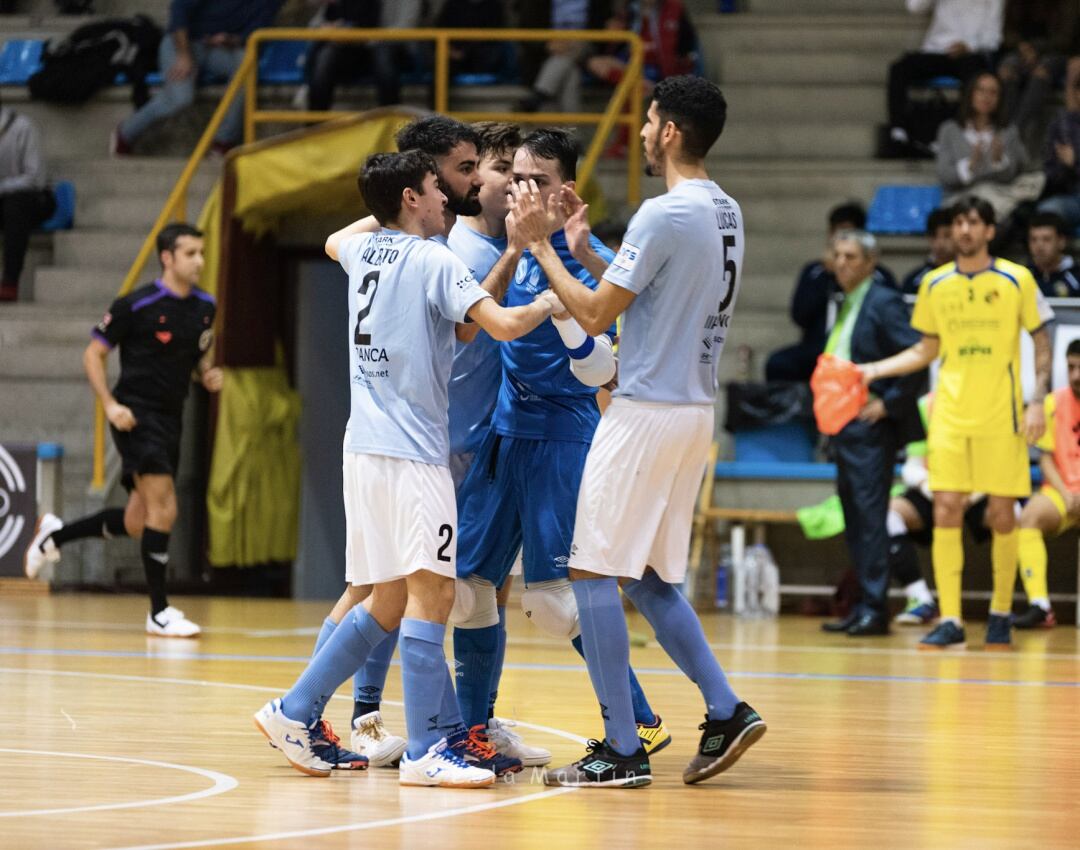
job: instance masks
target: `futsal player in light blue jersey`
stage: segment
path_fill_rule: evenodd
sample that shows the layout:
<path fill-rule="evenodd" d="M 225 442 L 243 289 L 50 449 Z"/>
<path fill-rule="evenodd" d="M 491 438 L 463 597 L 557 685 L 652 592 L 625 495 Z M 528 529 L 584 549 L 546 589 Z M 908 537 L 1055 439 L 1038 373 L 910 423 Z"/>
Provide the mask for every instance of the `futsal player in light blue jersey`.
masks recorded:
<path fill-rule="evenodd" d="M 580 488 L 569 565 L 580 620 L 585 658 L 604 721 L 605 735 L 579 761 L 546 773 L 546 784 L 584 787 L 645 785 L 651 782 L 650 760 L 638 740 L 625 670 L 629 655 L 628 635 L 618 585 L 652 625 L 659 643 L 702 693 L 707 708 L 698 749 L 683 774 L 684 783 L 695 783 L 729 768 L 767 729 L 762 717 L 734 693 L 708 645 L 697 615 L 678 589 L 686 573 L 693 510 L 712 440 L 718 364 L 737 294 L 745 245 L 740 206 L 708 177 L 704 159 L 723 129 L 727 106 L 717 86 L 701 78 L 676 75 L 658 83 L 641 134 L 650 171 L 666 180 L 667 193 L 645 202 L 630 223 L 621 248 L 596 289 L 585 288 L 563 268 L 559 253 L 547 237 L 555 218 L 543 204 L 536 186 L 515 184 L 514 221 L 559 297 L 587 334 L 601 333 L 623 312 L 619 385 L 592 442 Z"/>
<path fill-rule="evenodd" d="M 445 244 L 458 218 L 482 216 L 480 196 L 483 188 L 478 149 L 492 142 L 489 131 L 436 115 L 416 120 L 399 130 L 396 139 L 400 151 L 419 150 L 434 158 L 440 186 L 447 198 L 442 229 L 430 237 Z M 326 761 L 337 761 L 343 769 L 354 763 L 356 753 L 368 757 L 371 766 L 392 767 L 406 747 L 405 738 L 391 733 L 384 724 L 381 712 L 382 693 L 398 638 L 393 632 L 387 641 L 375 648 L 354 678 L 354 698 L 350 750 L 341 747 L 331 734 L 320 751 Z M 451 472 L 457 485 L 471 450 L 468 437 L 475 432 L 483 433 L 496 399 L 500 367 L 489 336 L 482 333 L 480 346 L 488 339 L 488 353 L 494 353 L 493 366 L 461 342 L 456 347 L 450 383 Z M 511 274 L 521 254 L 521 249 L 504 245 L 500 256 L 490 251 L 473 251 L 468 264 L 486 289 L 500 304 Z M 314 648 L 316 654 L 346 614 L 370 592 L 368 587 L 349 586 L 323 623 Z M 354 225 L 357 233 L 378 231 L 380 223 L 371 215 Z M 504 189 L 497 200 L 505 218 L 506 201 Z M 508 140 L 516 147 L 520 135 Z M 490 241 L 484 248 L 494 248 L 498 243 Z M 467 403 L 457 404 L 460 397 L 468 397 Z"/>
<path fill-rule="evenodd" d="M 446 621 L 454 599 L 457 536 L 454 491 L 448 467 L 447 387 L 456 328 L 468 318 L 497 339 L 508 341 L 530 332 L 561 306 L 549 291 L 524 306 L 505 308 L 495 303 L 460 260 L 429 238 L 442 229 L 446 197 L 438 188 L 434 160 L 420 151 L 369 156 L 359 180 L 364 200 L 384 228 L 376 233 L 360 232 L 359 222 L 328 237 L 326 251 L 349 274 L 351 413 L 343 448 L 344 498 L 347 528 L 346 579 L 352 584 L 373 586 L 369 599 L 349 611 L 289 692 L 257 711 L 254 723 L 298 771 L 326 777 L 334 765 L 319 757 L 310 739 L 326 700 L 399 625 L 408 745 L 399 767 L 400 784 L 451 787 L 484 787 L 494 782 L 495 773 L 463 759 L 447 746 L 444 729 L 459 727 L 461 721 L 443 651 Z"/>
<path fill-rule="evenodd" d="M 471 269 L 478 280 L 484 280 L 508 250 L 506 227 L 509 188 L 513 177 L 513 156 L 521 142 L 521 132 L 517 125 L 497 122 L 482 122 L 471 125 L 477 136 L 478 152 L 477 174 L 482 182 L 478 194 L 479 212 L 458 216 L 449 233 L 447 244 L 451 251 Z M 502 368 L 498 345 L 486 332 L 479 330 L 471 342 L 457 342 L 449 386 L 450 468 L 456 486 L 460 485 L 488 428 L 497 398 L 502 375 Z"/>
<path fill-rule="evenodd" d="M 522 549 L 526 588 L 521 602 L 536 626 L 573 642 L 580 651 L 574 602 L 567 575 L 577 491 L 588 447 L 601 416 L 596 401 L 597 388 L 614 378 L 613 325 L 594 337 L 588 335 L 567 315 L 515 341 L 501 344 L 502 382 L 492 425 L 458 494 L 461 537 L 458 574 L 472 589 L 472 609 L 465 618 L 455 617 L 454 641 L 458 700 L 471 733 L 499 741 L 501 731 L 491 700 L 502 665 L 499 637 L 505 632 L 505 606 L 498 611 L 496 589 L 504 586 L 518 551 Z M 572 137 L 564 131 L 544 129 L 528 135 L 514 157 L 514 177 L 536 179 L 544 196 L 559 199 L 561 186 L 573 187 L 578 151 Z M 528 303 L 549 287 L 538 263 L 526 253 L 518 265 L 505 299 L 508 306 Z M 671 739 L 629 671 L 641 728 L 652 749 L 660 748 Z M 561 230 L 551 238 L 563 267 L 584 287 L 596 287 L 596 280 L 572 253 L 566 234 Z M 601 269 L 613 258 L 612 252 L 596 239 L 584 239 L 578 253 L 600 259 Z M 521 746 L 505 750 L 529 765 L 545 764 L 550 758 L 549 752 Z"/>

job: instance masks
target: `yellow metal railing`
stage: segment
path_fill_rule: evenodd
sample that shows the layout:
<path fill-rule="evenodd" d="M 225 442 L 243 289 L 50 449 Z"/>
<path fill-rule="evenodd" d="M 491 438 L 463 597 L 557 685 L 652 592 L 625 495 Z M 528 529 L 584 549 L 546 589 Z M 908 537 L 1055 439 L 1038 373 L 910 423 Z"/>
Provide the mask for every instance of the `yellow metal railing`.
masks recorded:
<path fill-rule="evenodd" d="M 154 250 L 157 233 L 169 222 L 187 217 L 187 195 L 193 177 L 234 99 L 244 90 L 244 144 L 254 141 L 259 123 L 305 123 L 328 120 L 354 114 L 346 111 L 259 110 L 258 105 L 258 49 L 263 43 L 276 41 L 405 42 L 431 41 L 435 44 L 433 83 L 435 111 L 463 121 L 515 121 L 532 124 L 577 124 L 598 126 L 577 173 L 582 185 L 594 172 L 606 140 L 615 126 L 627 126 L 631 132 L 642 125 L 641 75 L 643 64 L 643 45 L 638 35 L 626 31 L 602 30 L 585 31 L 506 29 L 335 29 L 272 28 L 255 31 L 248 39 L 244 57 L 125 277 L 118 294 L 122 296 L 133 289 Z M 631 53 L 627 69 L 603 113 L 537 113 L 454 111 L 449 109 L 450 43 L 463 41 L 530 42 L 567 41 L 628 44 Z M 102 404 L 96 401 L 92 487 L 100 491 L 105 485 L 106 420 Z M 642 165 L 640 145 L 627 145 L 627 201 L 634 207 L 640 202 Z"/>

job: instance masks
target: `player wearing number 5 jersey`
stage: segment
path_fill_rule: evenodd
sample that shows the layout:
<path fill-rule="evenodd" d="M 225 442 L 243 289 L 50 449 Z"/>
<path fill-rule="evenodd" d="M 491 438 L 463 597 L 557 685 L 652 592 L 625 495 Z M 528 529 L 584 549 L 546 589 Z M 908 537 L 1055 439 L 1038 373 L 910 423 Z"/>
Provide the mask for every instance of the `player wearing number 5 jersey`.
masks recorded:
<path fill-rule="evenodd" d="M 737 295 L 744 241 L 741 209 L 707 176 L 704 157 L 723 129 L 727 106 L 717 86 L 703 79 L 683 76 L 667 78 L 656 87 L 642 135 L 650 171 L 665 177 L 668 193 L 645 202 L 631 221 L 623 245 L 595 291 L 580 285 L 564 268 L 547 237 L 553 223 L 534 186 L 515 186 L 515 218 L 556 294 L 587 334 L 600 333 L 625 311 L 620 347 L 620 383 L 590 446 L 580 489 L 569 563 L 587 665 L 604 721 L 605 741 L 593 742 L 582 760 L 546 774 L 547 784 L 579 786 L 633 786 L 651 782 L 651 765 L 637 738 L 626 669 L 629 657 L 628 634 L 618 592 L 620 579 L 628 597 L 651 623 L 662 646 L 702 692 L 707 708 L 699 751 L 683 773 L 684 782 L 693 783 L 726 769 L 766 730 L 760 715 L 735 696 L 707 643 L 697 616 L 677 587 L 685 575 L 693 509 L 712 438 L 718 363 Z"/>
<path fill-rule="evenodd" d="M 442 230 L 446 196 L 438 189 L 433 159 L 418 151 L 394 154 L 376 154 L 366 161 L 359 183 L 366 204 L 383 227 L 377 233 L 361 233 L 354 224 L 327 239 L 326 251 L 349 274 L 351 411 L 344 442 L 343 471 L 346 520 L 346 576 L 352 584 L 374 586 L 370 597 L 348 613 L 286 696 L 270 702 L 255 715 L 256 725 L 300 772 L 325 777 L 333 766 L 312 748 L 322 708 L 329 696 L 364 663 L 369 654 L 399 625 L 408 743 L 399 771 L 401 784 L 472 788 L 492 784 L 494 773 L 468 764 L 448 749 L 441 728 L 461 724 L 443 651 L 445 624 L 455 595 L 456 509 L 448 462 L 447 388 L 457 325 L 471 319 L 497 340 L 511 340 L 532 330 L 561 306 L 550 293 L 517 308 L 501 308 L 476 282 L 471 272 L 447 248 L 428 239 Z"/>

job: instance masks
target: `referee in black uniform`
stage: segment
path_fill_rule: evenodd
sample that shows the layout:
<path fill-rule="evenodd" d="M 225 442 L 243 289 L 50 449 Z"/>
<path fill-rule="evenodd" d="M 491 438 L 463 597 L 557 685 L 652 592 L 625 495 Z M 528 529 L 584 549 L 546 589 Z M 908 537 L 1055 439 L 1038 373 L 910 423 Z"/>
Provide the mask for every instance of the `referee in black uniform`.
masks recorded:
<path fill-rule="evenodd" d="M 202 233 L 188 224 L 168 224 L 156 237 L 162 272 L 160 278 L 115 301 L 94 330 L 83 359 L 89 382 L 104 408 L 122 463 L 122 482 L 130 494 L 125 509 L 110 508 L 67 524 L 51 513 L 43 516 L 25 558 L 26 572 L 33 579 L 47 563 L 59 561 L 61 545 L 80 538 L 129 536 L 139 538 L 151 603 L 145 627 L 149 634 L 170 637 L 196 637 L 200 628 L 167 602 L 165 584 L 169 536 L 177 515 L 174 480 L 178 466 L 183 405 L 194 373 L 210 392 L 221 390 L 223 370 L 211 367 L 210 355 L 216 306 L 213 297 L 196 286 L 204 266 Z M 120 379 L 112 392 L 107 385 L 106 360 L 110 350 L 120 345 Z"/>

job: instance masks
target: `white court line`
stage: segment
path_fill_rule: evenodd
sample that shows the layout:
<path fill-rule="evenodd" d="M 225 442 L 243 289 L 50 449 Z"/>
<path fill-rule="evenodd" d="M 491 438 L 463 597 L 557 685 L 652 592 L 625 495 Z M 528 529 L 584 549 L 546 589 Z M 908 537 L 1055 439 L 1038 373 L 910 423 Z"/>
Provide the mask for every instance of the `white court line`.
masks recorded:
<path fill-rule="evenodd" d="M 144 625 L 65 620 L 61 621 L 38 619 L 6 619 L 0 622 L 0 627 L 13 626 L 30 626 L 60 630 L 88 630 L 143 633 L 145 629 Z M 203 628 L 203 634 L 234 634 L 255 637 L 300 636 L 317 635 L 320 627 L 316 626 L 276 630 L 259 630 L 248 627 L 230 627 L 221 626 Z"/>
<path fill-rule="evenodd" d="M 820 645 L 743 644 L 711 642 L 707 645 L 713 650 L 731 652 L 814 654 L 827 653 L 831 654 L 891 657 L 942 657 L 935 654 L 930 655 L 914 646 L 894 648 Z M 88 628 L 112 631 L 144 633 L 143 626 L 65 621 L 35 620 L 5 620 L 0 623 L 0 628 L 10 625 L 40 626 L 64 630 L 84 630 Z M 224 634 L 236 634 L 254 638 L 263 638 L 317 635 L 319 627 L 301 627 L 293 629 L 265 630 L 237 627 L 210 627 L 203 630 L 203 635 Z M 1023 652 L 1007 653 L 969 653 L 963 656 L 967 661 L 979 659 L 996 662 L 1028 662 L 1033 656 Z M 564 641 L 544 637 L 522 638 L 508 635 L 508 646 L 567 646 Z M 1080 653 L 1056 652 L 1039 652 L 1038 658 L 1073 661 L 1080 660 Z M 654 637 L 648 637 L 648 648 L 660 648 Z"/>
<path fill-rule="evenodd" d="M 212 847 L 247 843 L 259 841 L 269 841 L 318 836 L 353 831 L 360 831 L 435 820 L 483 812 L 513 806 L 579 791 L 579 788 L 563 787 L 521 797 L 442 811 L 374 821 L 360 822 L 316 829 L 291 831 L 222 839 L 211 839 L 195 841 L 118 847 L 108 850 L 179 850 L 185 848 Z"/>
<path fill-rule="evenodd" d="M 180 850 L 190 848 L 240 844 L 261 841 L 270 841 L 364 830 L 436 820 L 523 804 L 581 790 L 578 788 L 558 788 L 500 801 L 417 815 L 373 821 L 359 822 L 324 828 L 236 837 L 207 839 L 195 841 L 149 845 L 128 846 L 111 850 Z M 0 673 L 103 679 L 118 681 L 147 682 L 206 687 L 216 687 L 259 692 L 281 693 L 281 689 L 272 687 L 187 679 L 71 671 L 39 670 L 20 668 L 0 668 Z M 517 725 L 584 744 L 587 739 L 564 731 L 517 720 Z M 126 805 L 131 808 L 137 805 L 154 805 L 154 801 Z M 335 694 L 332 698 L 352 701 L 350 697 Z M 382 700 L 388 704 L 400 706 L 401 702 Z M 200 769 L 176 767 L 196 772 Z M 24 813 L 10 813 L 14 816 Z"/>
<path fill-rule="evenodd" d="M 189 772 L 213 780 L 213 785 L 209 788 L 183 795 L 130 802 L 8 812 L 0 812 L 0 818 L 39 816 L 146 807 L 188 802 L 227 792 L 238 786 L 239 782 L 234 777 L 211 770 L 165 762 L 126 757 L 108 756 L 71 752 L 44 751 L 33 749 L 0 748 L 0 753 L 10 753 L 49 757 L 76 758 L 135 764 Z"/>
<path fill-rule="evenodd" d="M 1080 660 L 1080 653 L 1052 652 L 1027 653 L 1021 652 L 996 652 L 992 653 L 970 652 L 963 655 L 938 653 L 929 653 L 916 647 L 872 647 L 816 645 L 746 644 L 709 642 L 709 648 L 716 651 L 733 652 L 815 654 L 859 655 L 868 656 L 917 657 L 929 660 L 962 658 L 966 660 L 981 660 L 995 662 L 1029 662 L 1035 658 L 1073 661 Z M 512 637 L 508 635 L 508 646 L 564 647 L 566 643 L 558 639 L 541 637 L 529 638 Z M 654 638 L 649 637 L 647 648 L 663 650 Z M 632 645 L 630 651 L 639 648 Z M 916 634 L 918 628 L 911 631 Z"/>
<path fill-rule="evenodd" d="M 91 678 L 133 682 L 149 682 L 161 684 L 172 684 L 205 687 L 216 687 L 267 693 L 282 694 L 286 689 L 275 687 L 190 679 L 76 671 L 68 671 L 5 667 L 0 667 L 0 675 L 5 673 L 80 678 Z M 586 744 L 588 739 L 562 730 L 514 719 L 516 725 L 569 740 L 581 744 Z M 352 698 L 346 695 L 334 694 L 331 699 L 346 700 L 352 703 Z M 383 703 L 400 707 L 404 704 L 399 701 L 383 699 Z"/>

